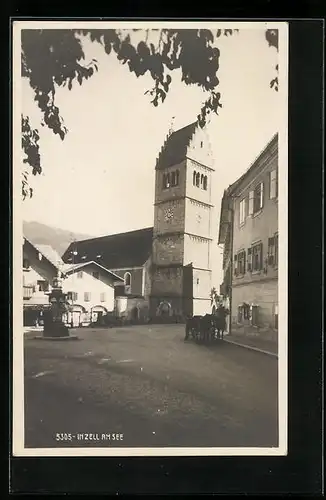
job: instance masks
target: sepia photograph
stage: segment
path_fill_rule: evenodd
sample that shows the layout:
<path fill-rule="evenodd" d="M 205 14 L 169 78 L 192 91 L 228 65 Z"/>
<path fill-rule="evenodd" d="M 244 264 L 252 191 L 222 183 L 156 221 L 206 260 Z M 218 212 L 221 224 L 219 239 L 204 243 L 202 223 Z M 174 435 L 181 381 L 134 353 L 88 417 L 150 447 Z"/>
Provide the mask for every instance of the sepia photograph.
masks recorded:
<path fill-rule="evenodd" d="M 13 116 L 13 333 L 13 456 L 142 456 L 287 455 L 287 348 L 288 32 L 287 22 L 223 22 L 21 21 L 13 22 L 12 46 Z"/>

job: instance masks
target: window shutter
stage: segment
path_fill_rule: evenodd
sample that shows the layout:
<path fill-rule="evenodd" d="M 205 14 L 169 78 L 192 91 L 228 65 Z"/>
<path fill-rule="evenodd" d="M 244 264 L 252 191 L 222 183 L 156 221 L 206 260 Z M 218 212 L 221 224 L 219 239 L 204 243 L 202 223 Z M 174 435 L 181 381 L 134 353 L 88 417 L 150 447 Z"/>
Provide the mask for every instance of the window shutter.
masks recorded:
<path fill-rule="evenodd" d="M 264 184 L 262 181 L 260 184 L 260 208 L 263 208 L 264 198 Z"/>
<path fill-rule="evenodd" d="M 243 271 L 245 275 L 246 272 L 246 252 L 244 249 L 243 254 Z"/>
<path fill-rule="evenodd" d="M 260 256 L 259 254 L 260 262 L 260 269 L 264 268 L 263 267 L 263 250 L 262 243 L 260 243 L 259 246 L 259 252 Z"/>
<path fill-rule="evenodd" d="M 249 194 L 248 212 L 248 215 L 252 215 L 253 214 L 254 204 L 254 191 L 250 191 Z"/>
<path fill-rule="evenodd" d="M 252 248 L 248 248 L 247 252 L 248 256 L 247 261 L 247 268 L 248 272 L 251 272 L 252 270 Z"/>
<path fill-rule="evenodd" d="M 234 274 L 237 275 L 238 273 L 237 259 L 237 255 L 234 255 Z"/>

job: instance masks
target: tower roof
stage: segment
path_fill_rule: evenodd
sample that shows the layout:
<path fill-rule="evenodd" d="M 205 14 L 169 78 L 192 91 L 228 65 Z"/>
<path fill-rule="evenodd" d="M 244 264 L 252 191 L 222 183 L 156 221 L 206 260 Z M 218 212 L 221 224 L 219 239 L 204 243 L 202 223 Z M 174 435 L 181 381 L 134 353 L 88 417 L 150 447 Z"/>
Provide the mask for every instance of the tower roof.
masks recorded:
<path fill-rule="evenodd" d="M 158 157 L 156 165 L 156 169 L 161 169 L 181 162 L 185 157 L 187 152 L 187 148 L 194 133 L 198 124 L 194 122 L 174 132 L 170 135 L 167 138 Z"/>

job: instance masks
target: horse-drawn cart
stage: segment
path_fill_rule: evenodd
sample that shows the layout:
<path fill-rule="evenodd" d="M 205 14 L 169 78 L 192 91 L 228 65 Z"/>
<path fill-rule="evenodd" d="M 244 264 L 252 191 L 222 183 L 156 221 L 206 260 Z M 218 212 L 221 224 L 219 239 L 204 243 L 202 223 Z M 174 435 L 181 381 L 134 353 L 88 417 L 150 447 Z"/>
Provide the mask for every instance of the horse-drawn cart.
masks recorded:
<path fill-rule="evenodd" d="M 191 339 L 199 343 L 210 343 L 214 341 L 224 340 L 224 333 L 226 329 L 226 316 L 228 313 L 225 308 L 219 308 L 215 314 L 207 314 L 203 316 L 196 315 L 187 318 L 186 322 L 185 341 Z"/>

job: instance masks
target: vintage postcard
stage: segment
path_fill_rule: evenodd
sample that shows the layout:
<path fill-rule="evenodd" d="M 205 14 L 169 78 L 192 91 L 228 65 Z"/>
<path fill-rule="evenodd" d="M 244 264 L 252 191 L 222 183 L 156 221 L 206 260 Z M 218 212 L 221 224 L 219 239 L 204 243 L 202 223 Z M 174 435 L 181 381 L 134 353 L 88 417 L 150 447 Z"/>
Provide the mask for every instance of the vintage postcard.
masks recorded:
<path fill-rule="evenodd" d="M 287 259 L 288 25 L 284 22 L 183 22 L 13 21 L 13 187 L 13 456 L 126 456 L 287 455 Z"/>

